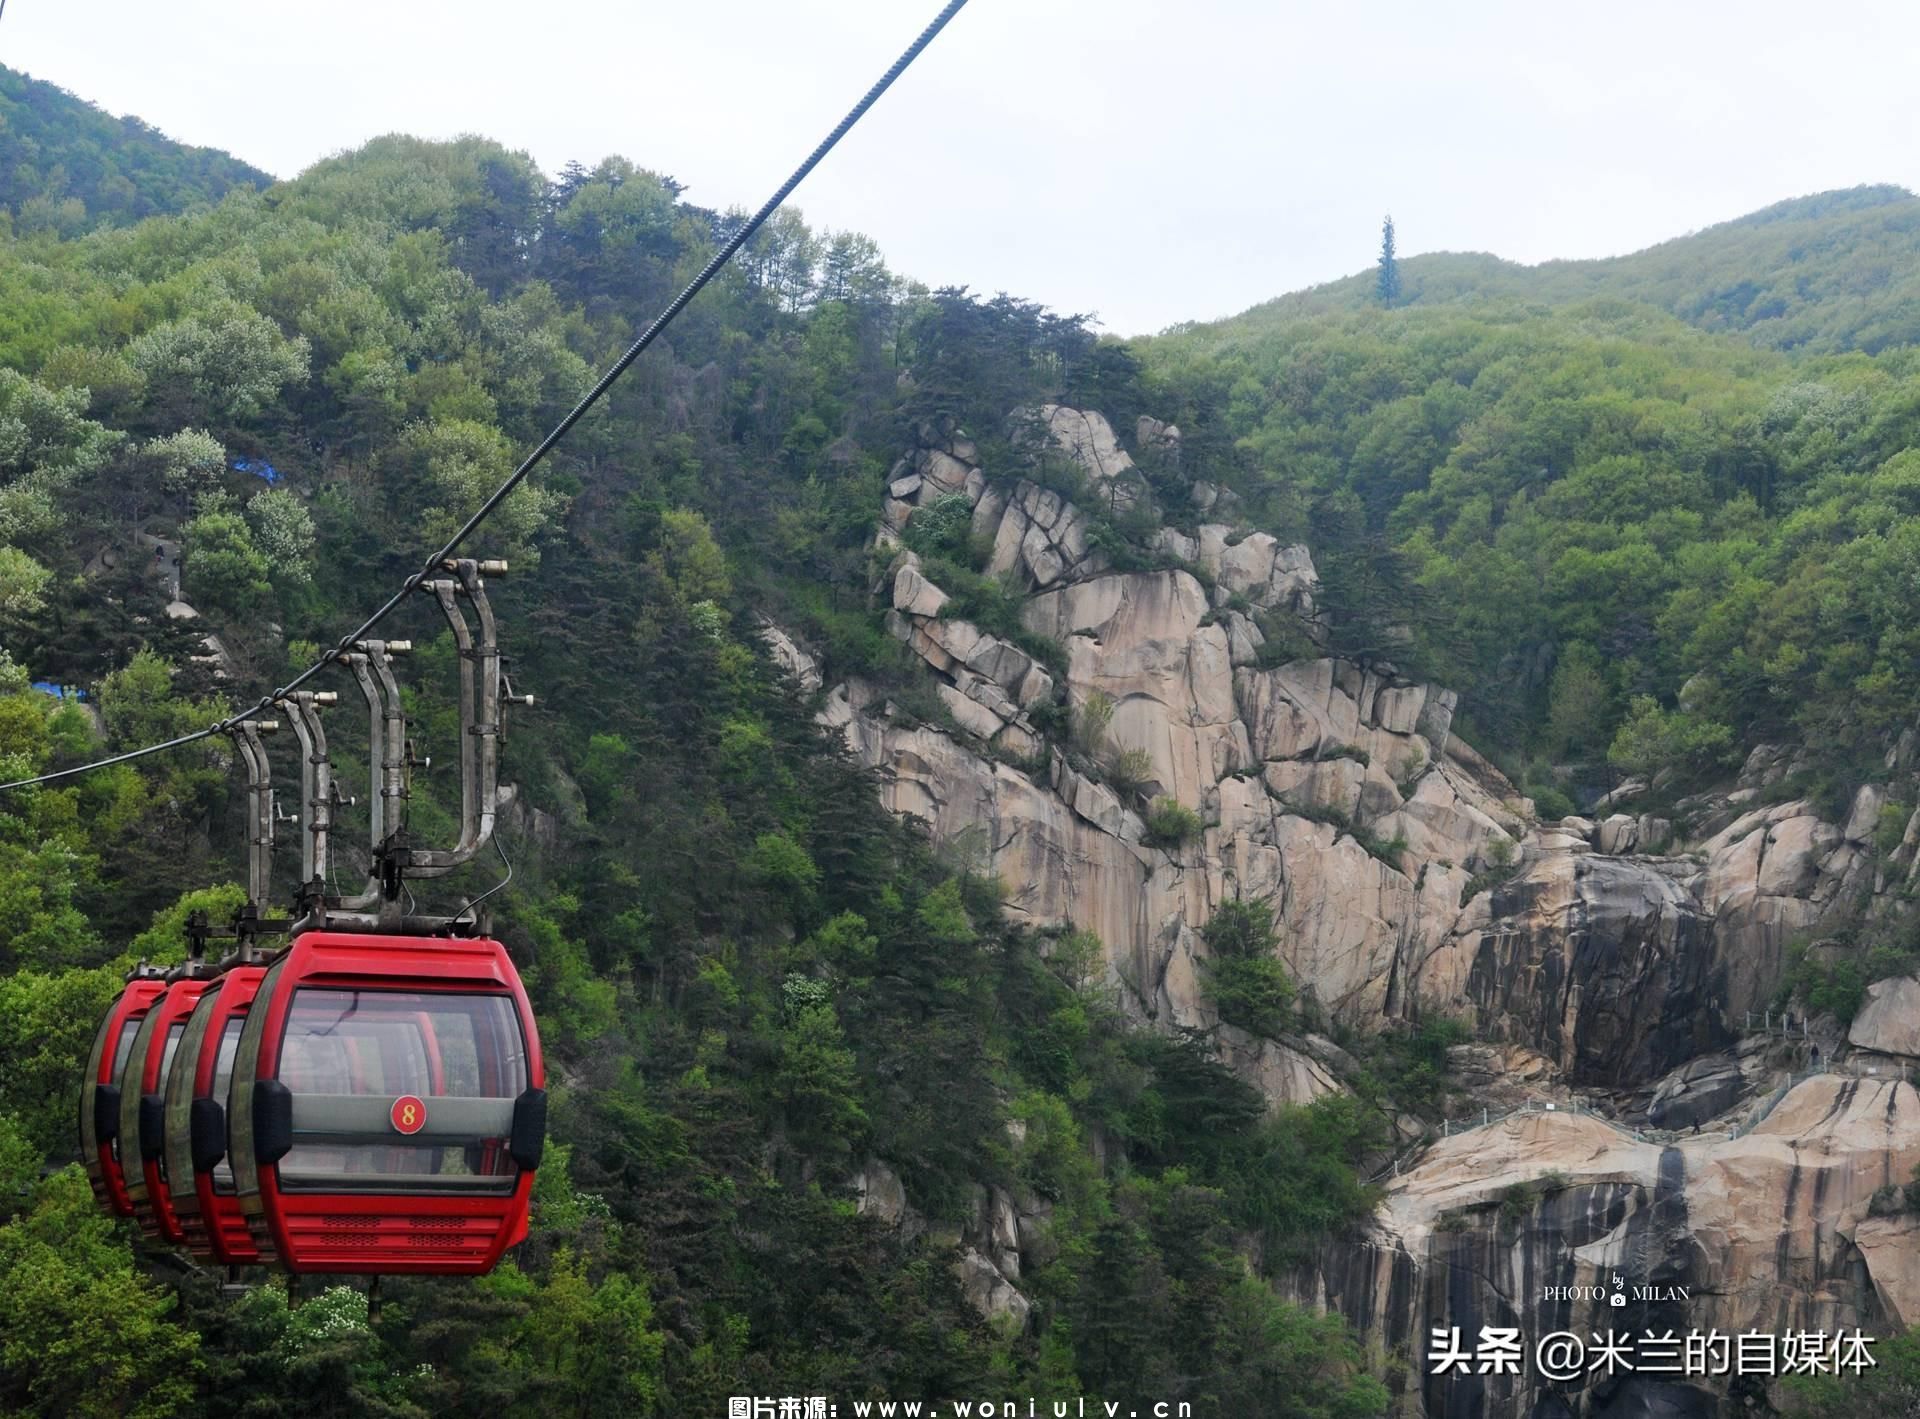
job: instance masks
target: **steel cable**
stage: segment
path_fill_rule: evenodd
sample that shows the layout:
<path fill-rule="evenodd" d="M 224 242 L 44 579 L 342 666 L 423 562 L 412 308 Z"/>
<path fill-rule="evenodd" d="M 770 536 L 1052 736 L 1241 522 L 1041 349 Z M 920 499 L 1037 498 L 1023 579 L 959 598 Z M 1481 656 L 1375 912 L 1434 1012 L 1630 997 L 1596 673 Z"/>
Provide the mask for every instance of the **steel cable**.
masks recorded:
<path fill-rule="evenodd" d="M 660 312 L 635 341 L 438 551 L 362 624 L 340 640 L 338 646 L 281 687 L 262 697 L 253 708 L 235 713 L 203 730 L 73 767 L 0 784 L 0 792 L 59 780 L 190 744 L 228 731 L 249 715 L 265 710 L 312 678 L 382 622 L 449 558 L 605 394 L 609 388 L 729 261 L 968 2 L 951 0 L 763 205 L 721 247 L 687 286 Z"/>

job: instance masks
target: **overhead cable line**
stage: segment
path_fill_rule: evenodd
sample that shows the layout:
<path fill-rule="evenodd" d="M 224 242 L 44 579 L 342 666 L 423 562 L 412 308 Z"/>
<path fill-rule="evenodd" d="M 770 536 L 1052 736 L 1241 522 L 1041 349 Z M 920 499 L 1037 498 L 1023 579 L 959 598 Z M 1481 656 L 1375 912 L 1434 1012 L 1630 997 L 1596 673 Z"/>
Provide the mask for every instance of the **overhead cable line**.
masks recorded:
<path fill-rule="evenodd" d="M 443 565 L 545 457 L 639 356 L 742 247 L 968 2 L 964 0 L 951 0 L 764 204 L 728 239 L 686 287 L 656 317 L 620 357 L 441 548 L 382 605 L 329 652 L 283 686 L 262 697 L 253 708 L 233 714 L 203 730 L 88 763 L 0 784 L 0 792 L 50 782 L 183 746 L 229 731 L 250 715 L 265 710 L 307 682 L 376 627 Z"/>

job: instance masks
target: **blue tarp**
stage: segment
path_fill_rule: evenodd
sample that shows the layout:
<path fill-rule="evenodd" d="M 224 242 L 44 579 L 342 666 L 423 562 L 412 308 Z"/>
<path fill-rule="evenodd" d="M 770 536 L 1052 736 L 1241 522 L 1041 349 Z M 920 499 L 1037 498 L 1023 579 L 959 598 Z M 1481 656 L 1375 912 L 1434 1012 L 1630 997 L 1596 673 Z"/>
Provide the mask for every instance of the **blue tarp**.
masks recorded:
<path fill-rule="evenodd" d="M 38 681 L 30 683 L 33 690 L 56 698 L 82 700 L 86 698 L 84 691 L 74 687 L 64 687 L 54 682 Z"/>
<path fill-rule="evenodd" d="M 262 479 L 270 484 L 276 484 L 281 476 L 273 466 L 264 460 L 236 459 L 231 466 L 235 471 L 251 474 Z"/>

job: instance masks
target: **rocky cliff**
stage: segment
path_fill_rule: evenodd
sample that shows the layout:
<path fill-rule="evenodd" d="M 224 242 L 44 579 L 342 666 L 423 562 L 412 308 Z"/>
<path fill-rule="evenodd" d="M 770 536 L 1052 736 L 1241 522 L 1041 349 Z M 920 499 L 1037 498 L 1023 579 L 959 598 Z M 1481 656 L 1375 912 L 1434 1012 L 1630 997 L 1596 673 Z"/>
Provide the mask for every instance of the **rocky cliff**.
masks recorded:
<path fill-rule="evenodd" d="M 1884 795 L 1865 786 L 1841 823 L 1785 792 L 1787 755 L 1758 750 L 1735 785 L 1670 817 L 1632 813 L 1632 783 L 1601 804 L 1599 816 L 1546 822 L 1453 728 L 1454 693 L 1324 653 L 1312 551 L 1219 518 L 1232 495 L 1198 484 L 1192 508 L 1155 509 L 1164 525 L 1115 565 L 1113 521 L 1152 509 L 1152 491 L 1102 415 L 1049 405 L 1017 421 L 1054 473 L 1048 483 L 994 476 L 966 436 L 929 437 L 894 469 L 876 540 L 889 627 L 932 675 L 943 715 L 918 718 L 858 679 L 825 690 L 823 717 L 880 776 L 889 808 L 924 820 L 936 842 L 971 844 L 1021 921 L 1097 934 L 1111 984 L 1141 1020 L 1216 1030 L 1225 1057 L 1279 1105 L 1340 1088 L 1340 1050 L 1311 1030 L 1270 1039 L 1223 1027 L 1203 987 L 1201 928 L 1224 900 L 1255 897 L 1273 905 L 1281 958 L 1318 1022 L 1364 1035 L 1435 1014 L 1462 1020 L 1482 1044 L 1483 1103 L 1586 1099 L 1588 1113 L 1534 1113 L 1435 1144 L 1393 1182 L 1372 1236 L 1332 1251 L 1305 1289 L 1349 1314 L 1381 1346 L 1416 1349 L 1422 1324 L 1566 1319 L 1528 1300 L 1546 1275 L 1576 1279 L 1626 1265 L 1683 1278 L 1705 1298 L 1691 1325 L 1906 1321 L 1920 1280 L 1903 1221 L 1867 1216 L 1867 1198 L 1920 1163 L 1920 1108 L 1908 1086 L 1829 1075 L 1799 1085 L 1751 1133 L 1730 1137 L 1792 1074 L 1852 1053 L 1900 1067 L 1920 1049 L 1920 981 L 1881 990 L 1847 1039 L 1828 1031 L 1761 1048 L 1743 1035 L 1778 986 L 1787 945 L 1920 870 L 1920 813 L 1888 861 L 1872 849 Z M 1023 589 L 1018 626 L 990 630 L 962 616 L 909 530 L 930 508 L 965 514 L 988 575 Z M 1534 1393 L 1425 1386 L 1409 1397 L 1431 1412 L 1517 1413 Z M 1719 1138 L 1656 1143 L 1625 1135 L 1592 1109 L 1638 1126 L 1715 1127 Z M 1141 419 L 1135 447 L 1178 451 L 1179 430 Z M 817 674 L 804 650 L 770 629 L 776 652 L 801 678 Z M 1001 1258 L 1000 1281 L 1018 1282 L 1017 1247 L 971 1251 Z M 1505 1191 L 1549 1174 L 1555 1181 L 1519 1202 Z"/>
<path fill-rule="evenodd" d="M 1905 1081 L 1823 1074 L 1798 1083 L 1752 1130 L 1737 1137 L 1645 1138 L 1591 1115 L 1533 1110 L 1441 1141 L 1395 1184 L 1366 1237 L 1332 1247 L 1302 1289 L 1351 1316 L 1388 1351 L 1407 1359 L 1413 1400 L 1430 1416 L 1569 1412 L 1707 1414 L 1715 1411 L 1717 1381 L 1662 1374 L 1595 1376 L 1578 1388 L 1547 1382 L 1529 1360 L 1516 1375 L 1430 1375 L 1423 1360 L 1432 1326 L 1458 1327 L 1470 1346 L 1482 1327 L 1515 1327 L 1531 1343 L 1555 1332 L 1644 1334 L 1836 1332 L 1861 1328 L 1882 1336 L 1920 1319 L 1919 1216 L 1876 1214 L 1875 1193 L 1908 1180 L 1920 1156 L 1920 1097 Z"/>

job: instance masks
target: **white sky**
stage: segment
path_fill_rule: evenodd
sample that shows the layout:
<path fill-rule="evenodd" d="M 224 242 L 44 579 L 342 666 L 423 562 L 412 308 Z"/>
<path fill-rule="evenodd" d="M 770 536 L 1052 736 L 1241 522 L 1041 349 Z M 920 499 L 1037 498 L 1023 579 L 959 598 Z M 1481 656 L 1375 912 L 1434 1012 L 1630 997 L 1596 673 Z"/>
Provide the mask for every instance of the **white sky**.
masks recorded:
<path fill-rule="evenodd" d="M 1910 0 L 1616 0 L 1574 8 L 1528 0 L 1320 0 L 975 0 L 794 199 L 814 225 L 871 234 L 897 271 L 933 283 L 1009 291 L 1132 333 L 1220 315 L 1372 264 L 1382 213 L 1395 214 L 1401 251 L 1486 250 L 1526 261 L 1623 253 L 1801 193 L 1874 181 L 1920 187 L 1919 7 Z M 679 178 L 704 205 L 755 207 L 937 9 L 937 0 L 556 0 L 540 5 L 489 0 L 5 0 L 0 60 L 189 142 L 222 147 L 282 177 L 382 132 L 482 133 L 529 152 L 547 169 L 616 152 Z"/>

